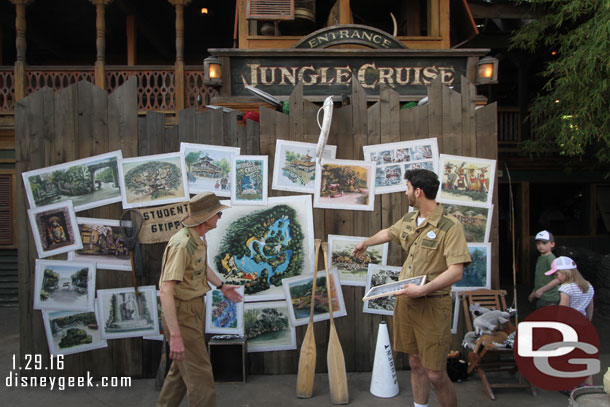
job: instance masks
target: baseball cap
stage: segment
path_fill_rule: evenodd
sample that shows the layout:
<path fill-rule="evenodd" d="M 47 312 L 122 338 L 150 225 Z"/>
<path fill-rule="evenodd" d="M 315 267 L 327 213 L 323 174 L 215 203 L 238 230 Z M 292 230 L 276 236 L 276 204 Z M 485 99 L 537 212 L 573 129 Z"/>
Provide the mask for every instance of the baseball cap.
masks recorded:
<path fill-rule="evenodd" d="M 545 230 L 538 232 L 536 235 L 535 240 L 538 241 L 538 240 L 548 242 L 552 242 L 554 241 L 554 237 L 551 233 L 546 230 Z"/>
<path fill-rule="evenodd" d="M 560 256 L 553 261 L 551 270 L 545 272 L 545 275 L 550 275 L 554 274 L 557 270 L 568 270 L 577 268 L 576 264 L 571 258 L 564 256 Z"/>

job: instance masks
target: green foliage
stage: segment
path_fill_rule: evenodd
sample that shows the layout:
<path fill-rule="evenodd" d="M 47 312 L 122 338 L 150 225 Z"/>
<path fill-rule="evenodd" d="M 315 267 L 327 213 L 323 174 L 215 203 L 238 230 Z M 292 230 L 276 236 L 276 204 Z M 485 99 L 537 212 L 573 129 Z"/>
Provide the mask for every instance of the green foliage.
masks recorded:
<path fill-rule="evenodd" d="M 110 182 L 115 182 L 114 175 L 112 168 L 106 168 L 101 171 L 98 171 L 95 176 L 95 179 L 100 181 L 109 183 Z"/>
<path fill-rule="evenodd" d="M 140 165 L 128 171 L 125 177 L 125 182 L 128 188 L 136 193 L 143 195 L 149 195 L 153 200 L 167 195 L 171 195 L 173 190 L 177 189 L 181 183 L 181 173 L 179 168 L 175 164 L 159 161 L 152 161 Z"/>
<path fill-rule="evenodd" d="M 42 289 L 47 292 L 55 290 L 58 286 L 59 282 L 59 274 L 50 269 L 45 269 L 44 272 L 43 276 Z"/>
<path fill-rule="evenodd" d="M 75 286 L 86 290 L 88 287 L 88 270 L 87 268 L 83 268 L 71 276 L 72 284 L 73 285 Z"/>
<path fill-rule="evenodd" d="M 190 169 L 191 165 L 197 162 L 199 158 L 200 154 L 200 152 L 191 152 L 187 154 L 185 158 L 185 161 L 190 171 Z"/>
<path fill-rule="evenodd" d="M 224 175 L 228 175 L 230 172 L 230 163 L 225 159 L 227 158 L 223 158 L 218 162 L 216 162 L 218 166 Z"/>
<path fill-rule="evenodd" d="M 288 317 L 273 308 L 266 308 L 261 310 L 248 310 L 244 312 L 244 328 L 247 338 L 251 339 L 267 333 L 283 330 L 288 327 Z"/>
<path fill-rule="evenodd" d="M 516 32 L 512 40 L 512 47 L 532 52 L 542 49 L 557 51 L 556 57 L 546 64 L 542 76 L 547 79 L 543 92 L 534 99 L 530 107 L 530 118 L 534 127 L 535 137 L 525 143 L 524 150 L 530 153 L 539 153 L 559 149 L 560 155 L 581 157 L 590 153 L 599 163 L 610 163 L 610 77 L 610 5 L 607 0 L 531 0 L 527 2 L 540 12 L 541 16 Z"/>

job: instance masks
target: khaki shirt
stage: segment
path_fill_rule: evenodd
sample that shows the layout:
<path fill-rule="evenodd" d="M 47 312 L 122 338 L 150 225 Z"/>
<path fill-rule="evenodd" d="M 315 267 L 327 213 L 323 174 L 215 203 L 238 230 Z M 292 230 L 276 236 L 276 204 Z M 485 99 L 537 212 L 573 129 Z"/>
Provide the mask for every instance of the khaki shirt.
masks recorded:
<path fill-rule="evenodd" d="M 408 213 L 388 229 L 389 234 L 394 242 L 399 243 L 408 255 L 404 263 L 399 278 L 402 279 L 423 275 L 427 275 L 427 281 L 431 281 L 446 270 L 452 265 L 462 263 L 467 266 L 471 261 L 462 224 L 454 217 L 450 215 L 444 215 L 442 205 L 438 204 L 437 208 L 431 213 L 421 225 L 417 226 L 419 211 Z M 450 286 L 436 292 L 439 293 L 450 293 Z"/>
<path fill-rule="evenodd" d="M 174 293 L 174 297 L 183 301 L 187 301 L 197 297 L 203 296 L 210 288 L 207 281 L 207 256 L 206 252 L 207 246 L 206 242 L 199 237 L 192 228 L 185 227 L 170 238 L 164 253 L 162 263 L 162 271 L 159 283 L 159 287 L 163 281 L 178 281 L 175 287 Z"/>

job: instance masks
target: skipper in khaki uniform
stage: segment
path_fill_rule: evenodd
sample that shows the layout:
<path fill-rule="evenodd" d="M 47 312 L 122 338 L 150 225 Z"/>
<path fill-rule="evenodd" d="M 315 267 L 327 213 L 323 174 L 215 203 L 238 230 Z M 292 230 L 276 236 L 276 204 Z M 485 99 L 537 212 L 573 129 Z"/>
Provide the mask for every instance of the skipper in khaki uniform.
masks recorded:
<path fill-rule="evenodd" d="M 173 362 L 166 378 L 158 400 L 158 406 L 179 406 L 185 394 L 188 394 L 189 406 L 216 406 L 216 398 L 214 382 L 209 356 L 205 347 L 204 332 L 205 315 L 204 296 L 210 289 L 208 282 L 214 284 L 231 301 L 241 301 L 241 296 L 235 290 L 236 286 L 225 285 L 214 273 L 207 263 L 205 233 L 215 228 L 226 206 L 222 205 L 214 194 L 209 192 L 196 195 L 189 202 L 189 215 L 182 220 L 183 228 L 170 239 L 163 255 L 161 276 L 159 281 L 164 331 L 170 345 L 170 357 Z"/>
<path fill-rule="evenodd" d="M 412 390 L 416 407 L 427 406 L 430 386 L 434 386 L 440 404 L 444 407 L 455 407 L 457 403 L 455 390 L 446 372 L 446 360 L 451 338 L 450 330 L 452 305 L 450 293 L 451 285 L 462 278 L 463 268 L 471 262 L 463 227 L 455 217 L 444 214 L 442 205 L 436 203 L 435 199 L 439 184 L 438 176 L 431 171 L 420 169 L 406 170 L 407 189 L 406 193 L 410 205 L 418 210 L 407 214 L 396 223 L 355 246 L 353 254 L 361 257 L 368 247 L 392 241 L 400 244 L 408 255 L 400 274 L 400 279 L 426 275 L 427 283 L 421 286 L 409 284 L 397 293 L 394 311 L 394 350 L 409 354 Z"/>

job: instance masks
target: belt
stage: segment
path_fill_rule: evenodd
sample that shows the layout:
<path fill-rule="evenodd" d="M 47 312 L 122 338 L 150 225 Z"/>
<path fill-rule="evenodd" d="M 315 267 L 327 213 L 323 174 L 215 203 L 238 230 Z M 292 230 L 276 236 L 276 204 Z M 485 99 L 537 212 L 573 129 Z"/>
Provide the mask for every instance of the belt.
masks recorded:
<path fill-rule="evenodd" d="M 419 297 L 414 298 L 412 298 L 416 300 L 416 299 L 435 298 L 442 298 L 450 295 L 450 293 L 439 293 L 437 294 L 431 294 Z"/>

